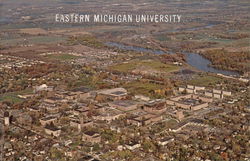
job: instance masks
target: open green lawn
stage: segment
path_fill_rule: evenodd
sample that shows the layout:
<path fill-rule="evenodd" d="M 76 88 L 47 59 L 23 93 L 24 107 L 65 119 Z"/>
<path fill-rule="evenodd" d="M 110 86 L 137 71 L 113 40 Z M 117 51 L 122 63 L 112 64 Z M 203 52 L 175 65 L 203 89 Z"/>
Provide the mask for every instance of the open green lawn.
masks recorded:
<path fill-rule="evenodd" d="M 170 119 L 166 121 L 165 124 L 166 128 L 171 128 L 171 129 L 175 127 L 178 123 L 175 119 Z"/>
<path fill-rule="evenodd" d="M 154 70 L 160 71 L 163 72 L 170 72 L 178 70 L 178 67 L 170 64 L 166 64 L 159 62 L 161 61 L 153 60 L 133 60 L 127 63 L 119 64 L 111 67 L 111 69 L 122 72 L 130 72 L 138 67 L 142 66 L 150 68 Z"/>
<path fill-rule="evenodd" d="M 13 94 L 14 95 L 10 94 L 5 94 L 7 95 L 0 96 L 0 102 L 4 102 L 5 101 L 13 103 L 19 103 L 23 101 L 23 99 L 19 98 L 17 95 Z"/>
<path fill-rule="evenodd" d="M 162 89 L 163 87 L 163 85 L 155 84 L 154 83 L 142 82 L 144 83 L 136 81 L 135 82 L 131 82 L 127 84 L 126 83 L 123 87 L 127 89 L 127 90 L 133 94 L 139 94 L 143 95 L 150 96 L 150 91 L 153 91 L 158 89 Z"/>
<path fill-rule="evenodd" d="M 30 94 L 32 93 L 32 89 L 27 89 L 25 90 L 24 90 L 16 92 L 11 92 L 0 95 L 0 102 L 7 101 L 13 103 L 19 103 L 23 101 L 23 99 L 19 98 L 18 95 L 26 94 Z"/>
<path fill-rule="evenodd" d="M 48 55 L 47 57 L 52 59 L 65 61 L 70 60 L 76 59 L 80 57 L 78 56 L 76 56 L 68 54 L 54 54 L 52 55 Z"/>
<path fill-rule="evenodd" d="M 223 79 L 219 77 L 207 75 L 208 76 L 198 76 L 188 82 L 189 84 L 201 86 L 207 86 L 211 84 L 211 85 L 213 84 L 217 84 L 217 83 L 222 81 Z"/>
<path fill-rule="evenodd" d="M 28 42 L 30 44 L 44 44 L 53 43 L 55 44 L 60 42 L 64 42 L 66 39 L 66 38 L 59 36 L 29 36 L 31 37 L 26 37 L 26 42 Z M 8 39 L 2 39 L 0 42 L 3 45 L 10 45 L 25 44 L 24 42 L 24 38 L 12 38 Z"/>
<path fill-rule="evenodd" d="M 62 42 L 66 40 L 66 38 L 59 36 L 37 36 L 29 38 L 28 37 L 28 41 L 29 41 L 33 43 L 55 43 Z"/>
<path fill-rule="evenodd" d="M 164 35 L 158 35 L 154 37 L 156 38 L 155 39 L 159 40 L 160 41 L 170 41 L 171 40 L 170 36 Z"/>
<path fill-rule="evenodd" d="M 250 38 L 246 38 L 242 39 L 236 40 L 232 43 L 226 45 L 229 47 L 249 47 L 250 45 Z"/>

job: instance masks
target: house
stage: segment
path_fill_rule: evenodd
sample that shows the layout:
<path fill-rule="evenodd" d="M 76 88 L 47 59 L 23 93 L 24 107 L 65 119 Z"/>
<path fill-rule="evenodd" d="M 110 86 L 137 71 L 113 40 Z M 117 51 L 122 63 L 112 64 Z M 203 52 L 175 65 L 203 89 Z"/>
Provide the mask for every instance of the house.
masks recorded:
<path fill-rule="evenodd" d="M 87 131 L 83 133 L 82 137 L 82 141 L 84 141 L 94 143 L 100 143 L 101 141 L 101 135 L 99 133 L 92 131 Z"/>
<path fill-rule="evenodd" d="M 250 112 L 250 105 L 249 105 L 244 108 L 244 109 L 249 112 Z"/>
<path fill-rule="evenodd" d="M 222 92 L 223 91 L 219 90 L 214 89 L 212 90 L 214 94 L 221 94 Z"/>
<path fill-rule="evenodd" d="M 54 89 L 54 87 L 52 86 L 48 86 L 45 84 L 41 84 L 43 85 L 37 86 L 32 87 L 34 88 L 34 93 L 42 91 L 53 91 Z"/>
<path fill-rule="evenodd" d="M 31 106 L 33 107 L 28 108 L 29 111 L 37 113 L 40 111 L 39 107 L 35 106 Z"/>
<path fill-rule="evenodd" d="M 187 89 L 184 87 L 179 87 L 178 90 L 179 92 L 183 92 Z"/>
<path fill-rule="evenodd" d="M 225 96 L 231 96 L 233 94 L 229 91 L 222 91 L 222 94 Z"/>
<path fill-rule="evenodd" d="M 65 151 L 64 154 L 65 156 L 70 157 L 72 158 L 74 155 L 75 153 L 76 155 L 76 151 Z"/>
<path fill-rule="evenodd" d="M 59 137 L 61 133 L 61 130 L 58 128 L 52 123 L 51 124 L 47 124 L 44 128 L 45 128 L 45 133 L 52 136 Z"/>
<path fill-rule="evenodd" d="M 250 131 L 250 123 L 248 123 L 242 126 L 243 130 Z"/>
<path fill-rule="evenodd" d="M 141 95 L 135 95 L 135 100 L 145 101 L 149 101 L 151 99 L 149 97 Z"/>
<path fill-rule="evenodd" d="M 125 145 L 126 148 L 133 151 L 134 150 L 141 147 L 141 144 L 135 141 L 132 141 Z"/>
<path fill-rule="evenodd" d="M 85 155 L 83 156 L 79 159 L 76 161 L 94 161 L 96 159 L 89 155 Z M 98 161 L 98 160 L 97 159 L 97 161 Z"/>
<path fill-rule="evenodd" d="M 197 90 L 193 89 L 186 88 L 186 92 L 188 93 L 192 93 L 195 94 L 197 92 L 195 91 Z"/>
<path fill-rule="evenodd" d="M 57 113 L 59 112 L 60 108 L 58 105 L 54 104 L 49 104 L 45 105 L 45 108 L 47 112 L 52 114 Z"/>
<path fill-rule="evenodd" d="M 31 94 L 27 94 L 23 95 L 18 95 L 19 98 L 25 99 L 29 99 L 33 97 L 35 95 Z"/>
<path fill-rule="evenodd" d="M 71 118 L 70 122 L 70 126 L 73 127 L 78 128 L 76 129 L 81 130 L 83 128 L 93 126 L 93 121 L 89 120 L 83 120 L 76 118 Z"/>
<path fill-rule="evenodd" d="M 65 94 L 64 98 L 68 100 L 74 100 L 78 98 L 77 94 L 73 93 L 69 93 Z"/>
<path fill-rule="evenodd" d="M 195 86 L 191 85 L 187 85 L 187 88 L 190 89 L 195 89 Z"/>
<path fill-rule="evenodd" d="M 165 137 L 165 138 L 160 139 L 158 142 L 159 145 L 164 146 L 173 141 L 174 141 L 174 138 L 169 137 Z"/>
<path fill-rule="evenodd" d="M 205 90 L 206 88 L 202 86 L 195 86 L 195 88 L 194 86 L 195 90 Z"/>
<path fill-rule="evenodd" d="M 223 99 L 223 95 L 221 94 L 214 93 L 213 96 L 215 98 L 219 99 Z"/>
<path fill-rule="evenodd" d="M 63 143 L 65 144 L 63 145 L 68 146 L 73 143 L 72 140 L 68 140 Z"/>
<path fill-rule="evenodd" d="M 94 109 L 99 112 L 101 113 L 105 112 L 105 108 L 106 110 L 109 105 L 108 104 L 104 104 L 100 103 L 101 104 L 95 104 L 95 105 Z"/>
<path fill-rule="evenodd" d="M 209 97 L 213 97 L 213 93 L 211 92 L 205 91 L 205 96 Z"/>
<path fill-rule="evenodd" d="M 70 122 L 70 126 L 78 129 L 79 130 L 81 130 L 81 125 L 80 120 L 76 119 L 71 119 Z"/>
<path fill-rule="evenodd" d="M 58 118 L 51 116 L 47 116 L 49 117 L 44 117 L 39 120 L 42 126 L 44 126 L 48 124 L 55 123 L 55 122 L 57 119 Z"/>
<path fill-rule="evenodd" d="M 63 102 L 67 102 L 67 100 L 65 100 L 59 97 L 49 97 L 45 99 L 44 98 L 44 102 L 50 104 L 54 104 Z"/>
<path fill-rule="evenodd" d="M 89 107 L 86 106 L 88 105 L 83 105 L 85 106 L 82 106 L 79 108 L 73 110 L 73 114 L 77 116 L 84 115 L 82 116 L 87 116 L 89 112 Z"/>
<path fill-rule="evenodd" d="M 89 120 L 83 120 L 82 123 L 81 128 L 89 127 L 94 125 L 93 121 Z"/>

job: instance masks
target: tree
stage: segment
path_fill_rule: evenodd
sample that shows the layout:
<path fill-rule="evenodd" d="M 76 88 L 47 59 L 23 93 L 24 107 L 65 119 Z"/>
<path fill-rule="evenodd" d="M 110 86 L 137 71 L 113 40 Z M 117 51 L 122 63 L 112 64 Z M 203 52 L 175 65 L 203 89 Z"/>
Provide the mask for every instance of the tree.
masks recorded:
<path fill-rule="evenodd" d="M 93 151 L 99 151 L 100 149 L 100 148 L 99 144 L 94 144 L 93 149 Z"/>
<path fill-rule="evenodd" d="M 149 140 L 145 140 L 142 145 L 144 150 L 148 152 L 155 152 L 156 150 L 156 146 L 153 144 L 154 143 Z"/>
<path fill-rule="evenodd" d="M 50 154 L 52 159 L 62 159 L 64 156 L 63 152 L 55 148 L 51 148 L 50 150 Z"/>

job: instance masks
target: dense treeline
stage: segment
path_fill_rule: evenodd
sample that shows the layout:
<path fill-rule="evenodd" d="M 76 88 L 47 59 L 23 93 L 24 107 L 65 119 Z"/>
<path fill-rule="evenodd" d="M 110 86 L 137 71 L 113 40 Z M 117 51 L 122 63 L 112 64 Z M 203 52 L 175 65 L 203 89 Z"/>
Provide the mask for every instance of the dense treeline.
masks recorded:
<path fill-rule="evenodd" d="M 215 36 L 222 39 L 228 39 L 235 40 L 242 39 L 250 37 L 249 36 L 248 34 L 239 33 L 231 34 L 232 33 L 228 34 L 229 33 L 225 34 L 223 34 L 219 33 L 221 34 L 216 34 Z"/>
<path fill-rule="evenodd" d="M 250 66 L 248 65 L 250 62 L 250 52 L 227 52 L 226 50 L 222 49 L 217 49 L 215 50 L 211 50 L 207 51 L 204 53 L 202 53 L 202 55 L 211 61 L 213 66 L 220 69 L 224 69 L 241 72 L 242 73 L 246 72 L 250 70 Z"/>

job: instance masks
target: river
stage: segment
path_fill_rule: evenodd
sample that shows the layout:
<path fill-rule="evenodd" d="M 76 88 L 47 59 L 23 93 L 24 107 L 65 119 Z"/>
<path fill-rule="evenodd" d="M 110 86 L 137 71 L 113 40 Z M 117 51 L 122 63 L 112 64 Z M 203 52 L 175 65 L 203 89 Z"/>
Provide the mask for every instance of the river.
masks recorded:
<path fill-rule="evenodd" d="M 227 75 L 227 76 L 234 75 L 239 75 L 239 73 L 232 71 L 217 69 L 213 67 L 210 66 L 211 62 L 211 61 L 196 53 L 191 53 L 183 52 L 184 55 L 186 55 L 186 60 L 188 64 L 197 69 L 204 72 L 208 72 L 220 74 Z M 155 54 L 159 55 L 164 54 L 171 54 L 174 52 L 169 52 L 167 53 L 161 50 L 157 50 L 149 49 L 141 47 L 132 46 L 126 45 L 120 43 L 112 42 L 107 42 L 106 45 L 110 47 L 115 47 L 124 50 L 134 51 L 139 52 L 143 52 Z"/>

